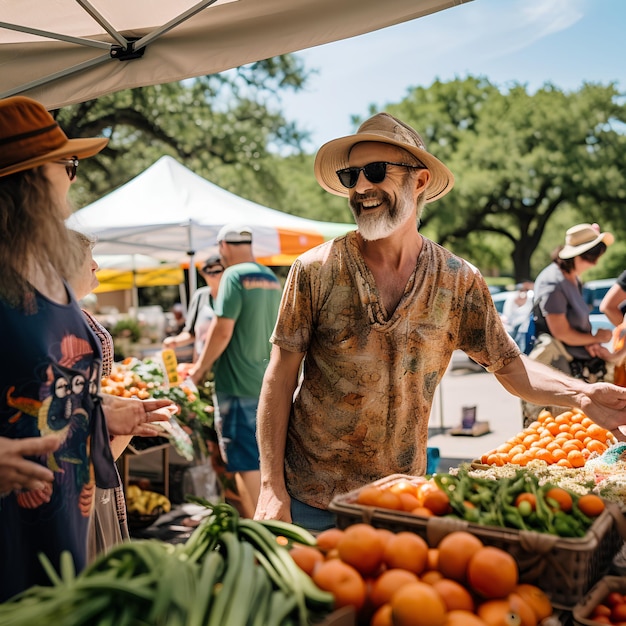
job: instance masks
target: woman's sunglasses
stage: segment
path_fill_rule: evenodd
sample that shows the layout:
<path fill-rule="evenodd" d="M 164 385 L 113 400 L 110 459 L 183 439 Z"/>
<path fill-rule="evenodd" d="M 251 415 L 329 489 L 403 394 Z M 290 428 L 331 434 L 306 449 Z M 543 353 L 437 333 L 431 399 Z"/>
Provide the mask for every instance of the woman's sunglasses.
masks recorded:
<path fill-rule="evenodd" d="M 387 166 L 392 165 L 392 166 L 405 167 L 413 169 L 425 169 L 424 165 L 415 165 L 403 163 L 386 162 L 382 161 L 378 162 L 373 162 L 361 167 L 350 167 L 336 171 L 340 182 L 346 188 L 351 189 L 356 186 L 360 173 L 363 172 L 366 179 L 372 183 L 377 184 L 381 183 L 386 177 Z"/>
<path fill-rule="evenodd" d="M 54 162 L 56 163 L 64 165 L 68 176 L 69 180 L 72 181 L 76 178 L 77 170 L 79 163 L 79 159 L 75 156 L 68 159 L 59 160 Z"/>

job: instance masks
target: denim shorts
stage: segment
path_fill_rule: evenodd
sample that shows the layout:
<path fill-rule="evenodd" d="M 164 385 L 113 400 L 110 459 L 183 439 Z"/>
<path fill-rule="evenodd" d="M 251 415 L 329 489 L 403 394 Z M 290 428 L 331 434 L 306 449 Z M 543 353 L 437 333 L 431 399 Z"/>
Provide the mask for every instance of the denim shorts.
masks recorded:
<path fill-rule="evenodd" d="M 256 436 L 256 418 L 258 402 L 258 398 L 234 396 L 217 392 L 217 410 L 215 416 L 215 425 L 221 452 L 226 464 L 226 469 L 231 472 L 239 472 L 259 470 L 260 466 L 258 446 Z"/>

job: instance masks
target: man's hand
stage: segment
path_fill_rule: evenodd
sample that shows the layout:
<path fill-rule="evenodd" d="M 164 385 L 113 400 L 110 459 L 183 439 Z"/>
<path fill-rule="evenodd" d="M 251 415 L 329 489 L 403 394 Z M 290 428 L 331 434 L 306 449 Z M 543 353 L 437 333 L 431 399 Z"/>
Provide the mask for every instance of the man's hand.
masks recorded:
<path fill-rule="evenodd" d="M 103 394 L 103 407 L 109 433 L 115 435 L 162 436 L 163 430 L 149 422 L 169 421 L 170 417 L 178 411 L 178 407 L 167 398 L 157 399 L 141 400 L 133 398 L 126 398 Z"/>
<path fill-rule="evenodd" d="M 191 367 L 190 367 L 187 373 L 188 378 L 194 383 L 197 388 L 201 385 L 204 378 L 204 372 L 195 364 Z"/>
<path fill-rule="evenodd" d="M 290 507 L 291 500 L 286 490 L 282 496 L 278 496 L 272 489 L 262 487 L 260 493 L 254 517 L 255 520 L 261 520 L 265 519 L 292 522 Z"/>
<path fill-rule="evenodd" d="M 23 457 L 47 455 L 58 449 L 60 441 L 54 434 L 49 436 L 18 439 L 0 437 L 0 495 L 5 495 L 13 490 L 44 490 L 51 485 L 54 479 L 53 472 L 39 463 L 28 460 Z"/>

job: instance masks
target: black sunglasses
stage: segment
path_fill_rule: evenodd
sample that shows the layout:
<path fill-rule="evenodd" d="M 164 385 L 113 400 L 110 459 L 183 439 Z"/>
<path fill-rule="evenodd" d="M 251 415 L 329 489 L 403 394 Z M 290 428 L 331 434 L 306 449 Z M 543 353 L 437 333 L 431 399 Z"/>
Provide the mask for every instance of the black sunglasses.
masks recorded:
<path fill-rule="evenodd" d="M 375 184 L 381 183 L 385 178 L 388 165 L 411 168 L 412 169 L 426 169 L 423 165 L 415 165 L 403 163 L 399 163 L 379 161 L 370 163 L 362 167 L 350 167 L 336 171 L 337 175 L 342 185 L 350 190 L 356 186 L 360 173 L 363 172 L 367 180 Z"/>
<path fill-rule="evenodd" d="M 218 275 L 224 272 L 224 268 L 221 268 L 213 270 L 209 270 L 205 268 L 204 267 L 203 272 L 209 276 Z"/>
<path fill-rule="evenodd" d="M 76 178 L 77 171 L 79 163 L 79 159 L 75 156 L 68 159 L 59 160 L 54 162 L 56 163 L 64 165 L 68 176 L 69 180 L 72 181 Z"/>

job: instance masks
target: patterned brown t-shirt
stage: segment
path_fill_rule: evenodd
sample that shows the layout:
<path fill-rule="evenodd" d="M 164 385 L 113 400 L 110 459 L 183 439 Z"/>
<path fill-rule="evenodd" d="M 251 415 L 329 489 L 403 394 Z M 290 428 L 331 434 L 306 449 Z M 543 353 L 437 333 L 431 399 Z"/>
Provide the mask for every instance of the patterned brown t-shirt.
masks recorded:
<path fill-rule="evenodd" d="M 354 231 L 303 254 L 293 265 L 285 287 L 272 342 L 285 350 L 306 353 L 302 380 L 295 397 L 288 428 L 285 456 L 287 487 L 291 496 L 312 506 L 326 508 L 334 496 L 395 473 L 421 475 L 425 473 L 429 415 L 435 391 L 446 370 L 453 351 L 460 348 L 489 371 L 497 371 L 519 355 L 519 349 L 502 326 L 485 281 L 475 268 L 425 237 L 418 262 L 395 311 L 389 318 L 380 303 L 376 284 L 358 249 Z"/>

